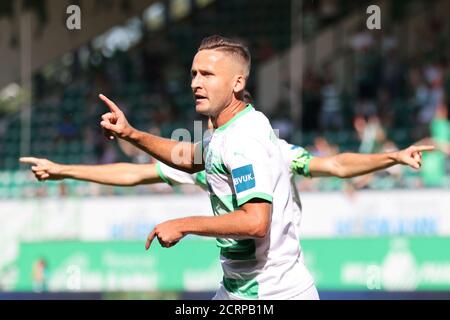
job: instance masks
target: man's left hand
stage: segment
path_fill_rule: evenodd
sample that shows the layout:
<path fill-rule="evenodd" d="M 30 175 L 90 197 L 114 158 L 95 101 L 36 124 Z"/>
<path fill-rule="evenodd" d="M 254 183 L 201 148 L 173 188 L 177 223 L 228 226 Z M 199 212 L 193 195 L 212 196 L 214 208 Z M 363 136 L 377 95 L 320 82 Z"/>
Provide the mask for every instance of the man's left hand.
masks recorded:
<path fill-rule="evenodd" d="M 162 247 L 168 248 L 173 246 L 177 244 L 180 239 L 186 235 L 181 231 L 181 222 L 178 218 L 174 220 L 170 220 L 163 223 L 157 225 L 148 236 L 146 244 L 146 250 L 149 249 L 154 238 L 157 237 Z"/>
<path fill-rule="evenodd" d="M 407 165 L 417 170 L 421 168 L 422 162 L 422 152 L 425 151 L 430 151 L 434 150 L 434 146 L 430 146 L 424 145 L 426 146 L 411 146 L 406 149 L 396 152 L 396 160 L 398 164 Z"/>

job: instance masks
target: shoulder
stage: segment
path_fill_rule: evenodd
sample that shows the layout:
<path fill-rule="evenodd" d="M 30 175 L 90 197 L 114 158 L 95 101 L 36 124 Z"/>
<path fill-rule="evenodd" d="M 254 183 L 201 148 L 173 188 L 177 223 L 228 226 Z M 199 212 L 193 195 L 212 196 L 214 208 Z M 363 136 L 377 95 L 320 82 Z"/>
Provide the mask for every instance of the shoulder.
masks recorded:
<path fill-rule="evenodd" d="M 228 141 L 242 141 L 249 140 L 260 141 L 269 140 L 273 137 L 274 133 L 273 129 L 267 117 L 261 112 L 254 110 L 249 112 L 247 116 L 240 119 L 236 123 L 231 129 L 229 133 L 226 137 Z"/>

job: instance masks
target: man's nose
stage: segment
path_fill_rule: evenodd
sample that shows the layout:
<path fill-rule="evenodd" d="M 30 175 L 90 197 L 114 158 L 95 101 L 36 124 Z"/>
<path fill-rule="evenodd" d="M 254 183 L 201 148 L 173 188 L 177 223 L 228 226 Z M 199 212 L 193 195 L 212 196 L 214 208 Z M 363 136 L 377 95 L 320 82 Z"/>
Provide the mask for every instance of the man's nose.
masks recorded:
<path fill-rule="evenodd" d="M 195 89 L 200 87 L 201 85 L 201 84 L 198 77 L 196 76 L 192 78 L 191 83 L 191 87 L 194 92 L 195 90 Z"/>

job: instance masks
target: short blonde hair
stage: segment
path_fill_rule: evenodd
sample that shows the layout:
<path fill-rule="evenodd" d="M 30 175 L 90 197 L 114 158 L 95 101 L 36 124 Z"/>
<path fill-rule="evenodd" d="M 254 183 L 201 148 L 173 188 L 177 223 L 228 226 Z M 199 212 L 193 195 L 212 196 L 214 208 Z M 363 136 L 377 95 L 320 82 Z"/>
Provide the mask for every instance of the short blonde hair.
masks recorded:
<path fill-rule="evenodd" d="M 216 50 L 225 52 L 237 57 L 244 63 L 246 75 L 245 73 L 246 78 L 248 78 L 250 72 L 251 64 L 251 57 L 249 49 L 241 42 L 220 36 L 221 35 L 213 35 L 203 39 L 197 51 L 208 50 Z"/>

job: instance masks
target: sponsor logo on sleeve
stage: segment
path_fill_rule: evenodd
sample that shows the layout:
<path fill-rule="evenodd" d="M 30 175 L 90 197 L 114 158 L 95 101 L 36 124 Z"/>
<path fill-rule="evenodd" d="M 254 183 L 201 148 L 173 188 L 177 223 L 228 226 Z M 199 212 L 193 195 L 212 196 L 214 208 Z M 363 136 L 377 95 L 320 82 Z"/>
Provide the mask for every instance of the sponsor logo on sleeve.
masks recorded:
<path fill-rule="evenodd" d="M 255 178 L 254 174 L 253 167 L 252 165 L 248 165 L 232 170 L 233 183 L 235 187 L 236 193 L 244 192 L 245 191 L 255 187 Z"/>

